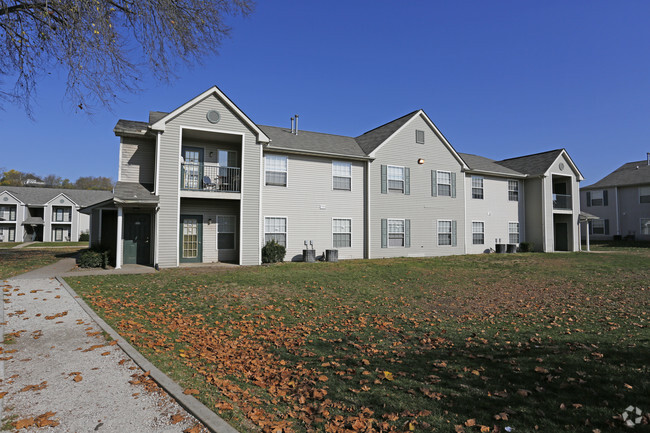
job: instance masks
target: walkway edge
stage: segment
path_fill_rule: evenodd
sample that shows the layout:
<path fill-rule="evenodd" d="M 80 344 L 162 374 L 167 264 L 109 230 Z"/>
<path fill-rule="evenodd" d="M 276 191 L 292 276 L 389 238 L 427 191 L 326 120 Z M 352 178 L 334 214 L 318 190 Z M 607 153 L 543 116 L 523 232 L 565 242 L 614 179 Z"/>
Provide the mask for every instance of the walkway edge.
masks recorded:
<path fill-rule="evenodd" d="M 145 371 L 150 371 L 150 377 L 162 387 L 168 394 L 212 432 L 219 433 L 239 433 L 238 431 L 193 396 L 184 394 L 181 387 L 164 373 L 156 367 L 141 354 L 90 308 L 86 302 L 68 285 L 62 277 L 56 277 L 56 279 L 72 296 L 77 302 L 105 332 L 109 334 L 126 353 L 129 357 Z"/>

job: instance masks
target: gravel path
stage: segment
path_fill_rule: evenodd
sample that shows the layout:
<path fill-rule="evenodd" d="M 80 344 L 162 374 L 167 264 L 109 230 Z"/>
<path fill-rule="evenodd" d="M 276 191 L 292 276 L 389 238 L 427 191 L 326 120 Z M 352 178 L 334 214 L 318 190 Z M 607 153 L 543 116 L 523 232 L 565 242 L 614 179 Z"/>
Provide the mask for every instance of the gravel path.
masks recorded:
<path fill-rule="evenodd" d="M 181 432 L 191 428 L 192 433 L 206 430 L 161 389 L 116 345 L 108 342 L 97 325 L 64 288 L 54 279 L 44 276 L 43 272 L 27 274 L 0 283 L 4 293 L 4 318 L 2 318 L 5 338 L 0 355 L 0 402 L 3 422 L 34 422 L 33 426 L 19 431 L 80 432 Z M 38 428 L 38 424 L 49 427 L 45 429 Z"/>

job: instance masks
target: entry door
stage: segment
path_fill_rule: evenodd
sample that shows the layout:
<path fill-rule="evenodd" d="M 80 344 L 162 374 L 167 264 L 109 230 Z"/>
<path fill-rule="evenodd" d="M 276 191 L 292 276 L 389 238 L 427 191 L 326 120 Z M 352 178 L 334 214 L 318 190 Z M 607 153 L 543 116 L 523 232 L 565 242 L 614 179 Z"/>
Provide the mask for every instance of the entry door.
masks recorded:
<path fill-rule="evenodd" d="M 567 223 L 561 223 L 557 222 L 554 224 L 555 236 L 555 251 L 568 251 L 568 227 Z"/>
<path fill-rule="evenodd" d="M 183 153 L 184 164 L 183 169 L 183 189 L 189 189 L 196 190 L 201 189 L 203 154 L 203 149 L 199 148 L 184 147 L 182 151 Z"/>
<path fill-rule="evenodd" d="M 202 216 L 198 215 L 181 215 L 180 228 L 180 254 L 179 258 L 180 262 L 202 262 Z"/>
<path fill-rule="evenodd" d="M 150 214 L 142 214 L 138 213 L 134 214 L 128 213 L 124 215 L 124 227 L 123 258 L 124 264 L 134 264 L 151 265 L 150 247 L 151 229 L 151 218 Z"/>

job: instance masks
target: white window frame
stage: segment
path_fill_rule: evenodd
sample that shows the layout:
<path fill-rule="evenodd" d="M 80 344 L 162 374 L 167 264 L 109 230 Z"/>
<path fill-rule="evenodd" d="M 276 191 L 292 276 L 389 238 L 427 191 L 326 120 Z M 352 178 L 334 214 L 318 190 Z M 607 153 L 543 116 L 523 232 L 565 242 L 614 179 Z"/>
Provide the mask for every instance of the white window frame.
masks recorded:
<path fill-rule="evenodd" d="M 476 199 L 483 200 L 484 198 L 484 176 L 471 176 L 471 187 L 472 199 Z M 480 190 L 480 197 L 478 196 Z"/>
<path fill-rule="evenodd" d="M 70 207 L 66 206 L 54 206 L 53 209 L 52 221 L 58 223 L 65 222 L 63 223 L 71 222 L 72 218 L 72 211 Z M 59 219 L 59 212 L 61 215 L 61 219 Z"/>
<path fill-rule="evenodd" d="M 350 162 L 332 160 L 332 190 L 343 191 L 352 191 L 352 163 Z M 337 188 L 335 185 L 335 178 L 348 178 L 351 186 L 347 189 L 343 188 Z M 349 176 L 343 176 L 335 173 L 335 166 L 338 165 L 347 165 L 349 168 Z"/>
<path fill-rule="evenodd" d="M 65 236 L 66 238 L 66 233 L 67 235 L 68 240 L 69 240 L 71 236 L 71 232 L 69 228 L 70 227 L 61 226 L 57 226 L 52 228 L 53 241 L 56 242 L 62 242 L 66 241 Z M 58 239 L 57 238 L 57 233 L 59 233 L 60 231 L 61 237 L 62 238 Z"/>
<path fill-rule="evenodd" d="M 229 251 L 233 251 L 237 249 L 237 236 L 238 232 L 237 227 L 237 223 L 239 218 L 235 215 L 215 215 L 216 232 L 215 236 L 216 246 L 216 250 Z M 219 233 L 228 234 L 233 233 L 233 244 L 234 248 L 230 249 L 222 248 L 219 247 Z M 223 217 L 232 218 L 234 222 L 233 225 L 233 232 L 220 232 L 219 227 L 219 218 Z"/>
<path fill-rule="evenodd" d="M 264 216 L 264 240 L 263 245 L 266 245 L 267 241 L 266 237 L 268 233 L 269 234 L 284 233 L 285 237 L 285 247 L 286 249 L 288 244 L 289 246 L 288 235 L 288 217 L 286 216 L 276 216 L 273 215 L 269 216 Z M 267 232 L 267 229 L 266 220 L 271 218 L 282 219 L 286 220 L 285 221 L 285 232 Z"/>
<path fill-rule="evenodd" d="M 270 154 L 264 154 L 264 163 L 265 167 L 264 174 L 264 180 L 265 186 L 269 186 L 288 187 L 288 156 L 284 155 Z M 267 167 L 268 160 L 273 158 L 284 159 L 285 163 L 285 171 L 277 170 L 269 170 Z M 276 173 L 285 173 L 285 181 L 284 185 L 280 184 L 272 183 L 267 183 L 267 172 Z"/>
<path fill-rule="evenodd" d="M 406 219 L 394 218 L 390 218 L 392 219 L 387 219 L 387 248 L 405 248 L 406 242 L 406 222 L 405 224 Z M 391 234 L 395 234 L 400 235 L 401 233 L 402 245 L 391 245 Z M 402 225 L 402 232 L 391 232 L 391 223 L 396 221 L 400 221 Z"/>
<path fill-rule="evenodd" d="M 0 206 L 0 217 L 5 218 L 7 218 L 3 221 L 10 222 L 15 222 L 17 217 L 17 205 L 4 205 Z M 12 214 L 12 209 L 13 211 L 13 219 L 11 218 Z M 6 217 L 4 216 L 2 215 L 6 215 Z"/>
<path fill-rule="evenodd" d="M 510 179 L 508 181 L 508 200 L 511 201 L 518 202 L 519 200 L 519 181 Z"/>
<path fill-rule="evenodd" d="M 348 217 L 332 217 L 332 248 L 336 249 L 347 248 L 352 248 L 352 218 Z M 335 245 L 335 234 L 345 234 L 349 235 L 350 239 L 349 245 L 342 247 Z M 335 232 L 335 220 L 344 220 L 349 221 L 349 228 L 350 226 L 349 232 Z"/>
<path fill-rule="evenodd" d="M 405 167 L 403 166 L 387 165 L 387 175 L 386 179 L 387 185 L 388 192 L 392 191 L 404 193 L 405 191 Z M 401 179 L 391 179 L 391 169 L 397 169 L 401 170 Z M 397 188 L 391 188 L 391 180 L 394 182 L 401 182 L 401 189 Z"/>
<path fill-rule="evenodd" d="M 436 181 L 437 195 L 441 196 L 452 197 L 452 176 L 450 171 L 438 170 L 436 174 Z M 441 194 L 441 186 L 449 186 L 449 194 Z M 441 175 L 446 174 L 448 175 L 448 182 L 443 182 L 441 179 Z"/>
<path fill-rule="evenodd" d="M 650 204 L 650 186 L 640 186 L 639 189 L 639 203 L 642 204 Z M 644 200 L 644 197 L 646 201 L 642 201 Z"/>
<path fill-rule="evenodd" d="M 640 234 L 643 235 L 650 235 L 650 218 L 640 218 Z"/>
<path fill-rule="evenodd" d="M 437 220 L 436 228 L 437 246 L 447 246 L 452 247 L 453 225 L 452 220 Z M 449 231 L 441 231 L 441 223 L 448 223 L 449 227 Z M 441 235 L 447 236 L 448 236 L 448 243 L 440 243 Z"/>
<path fill-rule="evenodd" d="M 475 245 L 485 245 L 485 222 L 483 221 L 472 221 L 472 244 Z M 478 234 L 482 235 L 481 242 L 476 242 L 475 236 L 473 235 L 477 235 Z M 481 224 L 480 228 L 482 228 L 480 232 L 475 230 L 475 224 Z"/>
<path fill-rule="evenodd" d="M 604 206 L 604 197 L 603 190 L 594 190 L 589 194 L 591 195 L 590 206 Z M 594 202 L 599 199 L 599 203 Z M 597 194 L 600 197 L 596 198 Z"/>
<path fill-rule="evenodd" d="M 229 165 L 228 164 L 229 157 L 228 153 L 233 153 L 236 155 L 235 158 L 238 162 L 239 158 L 238 152 L 237 150 L 233 150 L 221 148 L 216 148 L 215 154 L 216 156 L 216 161 L 217 162 L 213 163 L 222 168 L 239 168 L 237 167 L 233 167 Z M 219 154 L 221 152 L 226 152 L 226 162 L 225 166 L 220 164 Z M 211 151 L 209 150 L 205 150 L 209 152 Z"/>
<path fill-rule="evenodd" d="M 521 240 L 520 235 L 520 226 L 519 222 L 508 222 L 508 243 L 511 244 L 519 244 Z M 516 234 L 517 238 L 517 242 L 512 242 L 511 240 L 511 236 Z M 514 224 L 515 226 L 516 224 L 516 232 L 511 230 Z"/>

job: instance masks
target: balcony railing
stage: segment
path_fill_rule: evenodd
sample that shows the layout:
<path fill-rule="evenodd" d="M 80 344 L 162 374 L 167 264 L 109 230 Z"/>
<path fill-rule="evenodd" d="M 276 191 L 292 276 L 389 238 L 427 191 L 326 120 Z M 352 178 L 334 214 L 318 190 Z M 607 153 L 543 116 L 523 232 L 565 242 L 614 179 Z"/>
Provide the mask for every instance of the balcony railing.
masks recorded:
<path fill-rule="evenodd" d="M 240 168 L 236 167 L 226 167 L 208 163 L 181 163 L 181 190 L 198 191 L 231 192 L 240 192 Z"/>
<path fill-rule="evenodd" d="M 572 210 L 572 204 L 571 195 L 563 194 L 553 194 L 553 209 L 564 210 Z"/>

